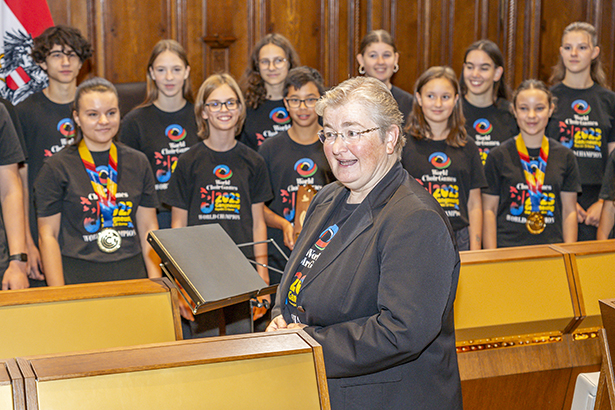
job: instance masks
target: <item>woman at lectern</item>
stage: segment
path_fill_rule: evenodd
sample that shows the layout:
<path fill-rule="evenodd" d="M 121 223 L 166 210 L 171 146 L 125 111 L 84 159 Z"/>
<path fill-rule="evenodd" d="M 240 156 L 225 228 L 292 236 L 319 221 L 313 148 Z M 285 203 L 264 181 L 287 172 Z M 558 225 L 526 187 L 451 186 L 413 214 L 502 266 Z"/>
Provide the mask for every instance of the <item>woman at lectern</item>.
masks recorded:
<path fill-rule="evenodd" d="M 37 207 L 40 249 L 47 283 L 51 286 L 70 284 L 131 279 L 161 276 L 155 253 L 147 241 L 147 232 L 158 229 L 156 214 L 157 200 L 152 172 L 145 154 L 113 141 L 119 130 L 120 117 L 117 92 L 111 83 L 101 78 L 93 78 L 84 82 L 77 88 L 73 111 L 73 117 L 78 129 L 78 141 L 46 160 L 34 184 L 34 190 Z"/>
<path fill-rule="evenodd" d="M 302 328 L 323 346 L 332 409 L 395 409 L 404 408 L 437 409 L 462 409 L 462 403 L 454 336 L 453 307 L 460 265 L 458 253 L 448 219 L 434 198 L 411 177 L 400 164 L 400 155 L 405 139 L 401 132 L 402 115 L 386 85 L 375 78 L 360 77 L 348 80 L 326 93 L 316 106 L 317 113 L 323 116 L 323 129 L 319 135 L 332 170 L 338 181 L 326 186 L 317 194 L 307 213 L 303 230 L 298 239 L 282 279 L 268 331 Z"/>

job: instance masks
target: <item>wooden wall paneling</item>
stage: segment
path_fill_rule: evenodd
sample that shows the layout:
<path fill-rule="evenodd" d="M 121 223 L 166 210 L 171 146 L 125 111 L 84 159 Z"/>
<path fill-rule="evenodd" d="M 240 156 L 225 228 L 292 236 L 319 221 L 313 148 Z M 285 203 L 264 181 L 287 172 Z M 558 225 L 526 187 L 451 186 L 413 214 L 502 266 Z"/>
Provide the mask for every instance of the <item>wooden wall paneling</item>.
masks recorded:
<path fill-rule="evenodd" d="M 409 2 L 403 1 L 395 2 L 395 13 L 391 18 L 395 23 L 394 38 L 400 55 L 399 62 L 400 69 L 393 77 L 392 82 L 397 86 L 411 93 L 413 92 L 414 83 L 424 68 L 426 59 L 425 52 L 429 47 L 424 47 L 424 42 L 428 40 L 425 35 L 423 15 L 424 15 L 423 0 L 415 2 Z"/>
<path fill-rule="evenodd" d="M 97 45 L 104 59 L 99 65 L 98 72 L 113 82 L 124 82 L 143 81 L 148 56 L 156 42 L 165 38 L 171 38 L 176 29 L 173 28 L 174 0 L 148 1 L 145 5 L 139 0 L 125 0 L 121 2 L 112 2 L 108 0 L 97 0 L 97 7 L 96 12 L 98 16 L 96 33 L 98 38 Z"/>
<path fill-rule="evenodd" d="M 540 46 L 540 31 L 541 9 L 541 0 L 525 0 L 524 25 L 523 31 L 524 35 L 523 47 L 524 45 L 523 74 L 523 78 L 538 78 L 538 70 Z"/>
<path fill-rule="evenodd" d="M 484 5 L 489 5 L 485 0 L 448 0 L 452 2 L 449 6 L 450 10 L 450 14 L 448 18 L 449 31 L 446 36 L 450 39 L 447 47 L 449 47 L 447 65 L 451 66 L 455 71 L 458 78 L 462 74 L 463 62 L 465 51 L 469 45 L 483 37 L 483 31 L 486 37 L 488 16 L 488 8 L 484 9 Z"/>
<path fill-rule="evenodd" d="M 602 3 L 601 14 L 599 18 L 601 22 L 601 30 L 599 39 L 599 43 L 601 48 L 602 59 L 603 65 L 607 74 L 607 81 L 611 86 L 615 85 L 615 4 L 611 1 L 606 1 Z"/>

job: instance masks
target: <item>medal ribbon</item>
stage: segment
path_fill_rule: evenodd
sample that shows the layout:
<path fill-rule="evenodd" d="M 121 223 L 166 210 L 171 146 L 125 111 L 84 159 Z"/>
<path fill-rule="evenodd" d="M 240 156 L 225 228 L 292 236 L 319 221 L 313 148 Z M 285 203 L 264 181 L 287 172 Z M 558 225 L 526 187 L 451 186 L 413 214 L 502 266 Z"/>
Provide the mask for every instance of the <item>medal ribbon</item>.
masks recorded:
<path fill-rule="evenodd" d="M 99 204 L 103 220 L 103 228 L 109 228 L 113 227 L 113 213 L 116 207 L 117 181 L 117 147 L 112 143 L 110 148 L 108 165 L 109 173 L 107 180 L 107 193 L 100 180 L 100 176 L 97 171 L 93 158 L 83 139 L 82 139 L 78 147 L 79 154 L 89 177 L 93 188 L 99 199 Z"/>
<path fill-rule="evenodd" d="M 523 171 L 529 191 L 531 204 L 531 212 L 540 212 L 540 201 L 542 197 L 542 188 L 545 178 L 545 174 L 549 153 L 549 142 L 545 135 L 543 137 L 540 150 L 538 167 L 532 168 L 528 151 L 520 134 L 516 139 L 516 147 L 520 158 Z"/>

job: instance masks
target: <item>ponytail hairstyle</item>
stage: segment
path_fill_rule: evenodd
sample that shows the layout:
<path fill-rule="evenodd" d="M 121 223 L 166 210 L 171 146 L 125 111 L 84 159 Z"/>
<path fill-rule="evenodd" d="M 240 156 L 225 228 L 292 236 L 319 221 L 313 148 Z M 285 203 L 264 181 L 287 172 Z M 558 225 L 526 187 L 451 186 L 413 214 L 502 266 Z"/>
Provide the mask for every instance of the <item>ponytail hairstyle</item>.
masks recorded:
<path fill-rule="evenodd" d="M 257 108 L 268 99 L 264 81 L 261 76 L 259 70 L 259 59 L 260 51 L 265 45 L 272 44 L 281 48 L 284 52 L 289 65 L 289 70 L 296 67 L 300 64 L 298 55 L 289 40 L 281 34 L 271 33 L 261 39 L 254 47 L 247 67 L 241 80 L 242 88 L 245 95 L 247 106 L 253 109 Z"/>
<path fill-rule="evenodd" d="M 83 82 L 77 87 L 72 109 L 73 117 L 78 114 L 80 107 L 81 99 L 84 94 L 95 92 L 103 93 L 106 92 L 112 92 L 115 96 L 118 102 L 118 118 L 120 117 L 119 106 L 119 99 L 117 91 L 114 85 L 109 81 L 103 78 L 97 77 L 93 77 Z M 77 132 L 74 145 L 78 144 L 83 137 L 82 131 L 75 120 L 74 124 Z M 114 135 L 114 140 L 117 138 Z"/>
<path fill-rule="evenodd" d="M 513 116 L 516 109 L 516 103 L 518 95 L 523 91 L 533 89 L 538 90 L 544 92 L 547 96 L 549 108 L 553 107 L 555 110 L 556 106 L 557 98 L 553 96 L 551 90 L 546 86 L 544 82 L 534 79 L 526 79 L 520 84 L 513 94 L 511 107 L 511 111 L 513 111 Z"/>
<path fill-rule="evenodd" d="M 206 102 L 210 95 L 218 88 L 226 84 L 235 92 L 239 105 L 238 109 L 240 113 L 235 129 L 235 136 L 239 135 L 243 126 L 246 116 L 246 107 L 243 95 L 239 86 L 232 76 L 226 73 L 221 74 L 213 74 L 206 79 L 201 86 L 198 92 L 194 108 L 197 125 L 198 129 L 197 134 L 201 140 L 209 139 L 210 133 L 208 121 L 204 119 L 202 114 L 206 107 Z"/>
<path fill-rule="evenodd" d="M 456 147 L 464 147 L 467 141 L 467 133 L 464 126 L 465 122 L 465 118 L 462 111 L 461 102 L 461 98 L 458 98 L 447 124 L 449 131 L 446 142 L 449 146 Z M 414 94 L 420 94 L 421 90 L 429 81 L 440 78 L 448 80 L 455 91 L 455 96 L 461 96 L 459 83 L 454 72 L 450 67 L 444 66 L 434 66 L 425 71 L 416 81 L 414 89 Z M 405 129 L 406 133 L 418 140 L 428 139 L 433 136 L 430 126 L 425 117 L 421 105 L 415 101 Z"/>
<path fill-rule="evenodd" d="M 169 51 L 177 55 L 182 61 L 186 68 L 190 66 L 185 49 L 177 41 L 170 39 L 162 39 L 154 47 L 150 55 L 146 70 L 147 88 L 146 99 L 138 106 L 141 107 L 148 106 L 154 103 L 158 98 L 159 94 L 159 90 L 154 80 L 151 75 L 154 63 L 157 57 L 165 51 Z M 190 78 L 189 76 L 184 81 L 183 89 L 182 90 L 183 96 L 188 102 L 193 103 L 192 91 Z"/>
<path fill-rule="evenodd" d="M 598 39 L 597 32 L 594 26 L 586 22 L 574 22 L 565 27 L 562 37 L 562 45 L 565 36 L 571 32 L 579 31 L 587 33 L 592 47 L 598 47 Z M 602 66 L 601 57 L 601 53 L 599 53 L 597 57 L 591 62 L 590 74 L 593 81 L 603 87 L 608 88 L 606 81 L 606 75 Z M 565 77 L 566 69 L 562 58 L 560 54 L 557 64 L 552 69 L 552 74 L 549 81 L 552 86 L 562 82 Z"/>
<path fill-rule="evenodd" d="M 485 52 L 494 63 L 495 68 L 501 67 L 504 71 L 504 57 L 498 46 L 493 42 L 487 39 L 483 39 L 475 42 L 468 47 L 464 55 L 464 65 L 466 62 L 467 56 L 471 51 L 478 50 Z M 499 98 L 509 100 L 510 92 L 505 80 L 505 72 L 503 71 L 499 81 L 494 82 L 493 89 L 494 102 Z M 461 95 L 465 96 L 469 90 L 465 82 L 463 72 L 463 70 L 459 81 L 460 85 Z"/>

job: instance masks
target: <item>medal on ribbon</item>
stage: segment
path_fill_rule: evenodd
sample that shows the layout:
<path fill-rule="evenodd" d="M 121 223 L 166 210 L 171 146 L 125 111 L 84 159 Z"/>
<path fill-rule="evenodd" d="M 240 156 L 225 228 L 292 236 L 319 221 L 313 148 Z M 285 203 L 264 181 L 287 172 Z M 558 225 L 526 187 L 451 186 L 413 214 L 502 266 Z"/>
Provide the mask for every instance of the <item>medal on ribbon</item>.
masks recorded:
<path fill-rule="evenodd" d="M 544 135 L 542 140 L 538 162 L 538 166 L 532 164 L 526 147 L 524 143 L 523 139 L 520 135 L 516 137 L 516 147 L 520 158 L 530 197 L 531 209 L 530 215 L 526 219 L 526 228 L 532 234 L 536 235 L 542 233 L 546 227 L 546 222 L 544 216 L 540 211 L 540 204 L 542 197 L 542 188 L 545 178 L 545 173 L 549 152 L 549 145 L 548 140 Z"/>
<path fill-rule="evenodd" d="M 94 190 L 100 200 L 98 201 L 103 221 L 103 229 L 99 232 L 97 243 L 100 250 L 106 253 L 112 253 L 120 249 L 121 245 L 122 239 L 118 231 L 113 228 L 113 214 L 117 206 L 116 202 L 117 186 L 117 147 L 112 143 L 110 148 L 108 165 L 109 173 L 106 192 L 96 168 L 92 155 L 86 145 L 84 139 L 79 143 L 78 150 L 81 158 Z"/>

